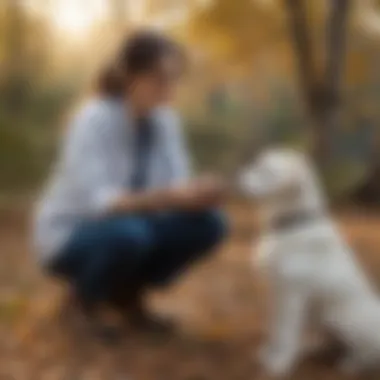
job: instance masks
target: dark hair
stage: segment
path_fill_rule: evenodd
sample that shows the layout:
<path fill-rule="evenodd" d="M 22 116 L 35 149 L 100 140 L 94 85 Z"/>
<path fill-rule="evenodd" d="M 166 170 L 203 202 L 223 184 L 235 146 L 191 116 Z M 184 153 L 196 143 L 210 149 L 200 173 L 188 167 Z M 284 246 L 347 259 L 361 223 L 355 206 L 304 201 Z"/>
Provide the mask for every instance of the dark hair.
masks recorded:
<path fill-rule="evenodd" d="M 140 31 L 127 38 L 117 56 L 115 62 L 105 69 L 98 78 L 97 89 L 100 94 L 112 96 L 121 96 L 125 90 L 125 81 L 129 78 L 141 73 L 147 72 L 156 68 L 162 58 L 168 55 L 177 55 L 181 63 L 184 64 L 184 53 L 179 45 L 171 39 L 156 32 L 150 31 Z"/>

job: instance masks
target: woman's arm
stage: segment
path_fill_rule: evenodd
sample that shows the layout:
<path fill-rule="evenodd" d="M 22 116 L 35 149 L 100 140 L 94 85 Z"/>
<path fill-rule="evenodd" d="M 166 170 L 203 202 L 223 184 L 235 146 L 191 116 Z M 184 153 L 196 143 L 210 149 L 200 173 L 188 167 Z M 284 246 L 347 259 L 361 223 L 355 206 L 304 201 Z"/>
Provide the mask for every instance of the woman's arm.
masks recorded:
<path fill-rule="evenodd" d="M 186 144 L 182 135 L 181 130 L 180 120 L 177 114 L 171 108 L 162 108 L 157 112 L 156 116 L 164 128 L 164 138 L 170 173 L 170 178 L 168 178 L 168 188 L 157 190 L 151 190 L 140 192 L 136 194 L 121 194 L 113 203 L 108 211 L 114 213 L 122 213 L 148 211 L 156 211 L 168 209 L 197 209 L 211 207 L 219 202 L 223 186 L 221 179 L 216 178 L 206 177 L 193 180 L 190 179 L 190 161 Z"/>
<path fill-rule="evenodd" d="M 122 213 L 148 211 L 156 211 L 168 209 L 188 209 L 192 210 L 212 207 L 218 204 L 223 197 L 226 187 L 221 178 L 210 176 L 206 176 L 196 179 L 190 180 L 190 159 L 187 147 L 182 132 L 180 119 L 176 112 L 169 108 L 163 108 L 155 115 L 160 121 L 161 125 L 165 126 L 164 132 L 165 144 L 170 172 L 170 178 L 168 178 L 168 188 L 157 190 L 150 190 L 134 194 L 122 194 L 111 206 L 109 210 L 114 213 Z"/>
<path fill-rule="evenodd" d="M 194 180 L 182 185 L 164 189 L 154 190 L 149 190 L 133 194 L 123 194 L 116 198 L 108 210 L 109 213 L 125 213 L 157 211 L 171 209 L 196 210 L 215 206 L 221 202 L 225 194 L 225 186 L 221 179 L 208 176 L 200 179 Z"/>
<path fill-rule="evenodd" d="M 89 206 L 89 213 L 94 216 L 101 216 L 114 213 L 126 213 L 165 210 L 166 209 L 197 209 L 210 206 L 218 200 L 218 194 L 221 187 L 218 182 L 208 179 L 189 181 L 184 169 L 177 169 L 172 181 L 168 181 L 168 188 L 158 190 L 149 190 L 138 193 L 130 193 L 120 181 L 119 172 L 114 168 L 120 157 L 115 156 L 114 141 L 115 136 L 112 132 L 112 126 L 115 122 L 113 110 L 103 104 L 84 112 L 77 119 L 66 141 L 65 149 L 65 163 L 68 167 L 72 177 L 85 196 L 85 201 Z"/>

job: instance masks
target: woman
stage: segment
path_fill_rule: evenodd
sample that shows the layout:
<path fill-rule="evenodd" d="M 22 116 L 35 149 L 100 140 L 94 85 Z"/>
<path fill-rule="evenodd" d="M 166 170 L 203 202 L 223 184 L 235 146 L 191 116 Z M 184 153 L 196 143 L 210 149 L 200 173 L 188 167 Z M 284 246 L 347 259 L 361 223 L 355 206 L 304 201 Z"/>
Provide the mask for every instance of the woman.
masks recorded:
<path fill-rule="evenodd" d="M 98 94 L 79 111 L 70 126 L 53 180 L 42 200 L 37 211 L 35 238 L 42 263 L 53 275 L 62 276 L 69 281 L 82 308 L 89 315 L 93 315 L 101 304 L 108 303 L 123 311 L 130 324 L 141 327 L 162 327 L 161 323 L 151 317 L 143 306 L 143 293 L 151 287 L 166 284 L 190 264 L 201 257 L 223 239 L 226 233 L 225 221 L 215 209 L 222 200 L 224 192 L 222 182 L 212 177 L 190 180 L 188 159 L 179 129 L 177 115 L 166 105 L 172 101 L 184 61 L 180 48 L 167 38 L 154 33 L 142 32 L 127 40 L 123 46 L 113 69 L 108 71 L 100 80 Z"/>

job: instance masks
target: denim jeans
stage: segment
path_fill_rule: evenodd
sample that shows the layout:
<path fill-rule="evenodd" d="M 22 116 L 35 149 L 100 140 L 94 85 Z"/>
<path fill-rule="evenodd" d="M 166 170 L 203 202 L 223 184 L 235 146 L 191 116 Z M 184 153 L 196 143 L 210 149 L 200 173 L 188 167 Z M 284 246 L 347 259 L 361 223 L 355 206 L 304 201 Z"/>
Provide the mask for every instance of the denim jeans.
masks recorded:
<path fill-rule="evenodd" d="M 227 225 L 224 215 L 218 211 L 210 210 L 199 212 L 180 212 L 112 217 L 96 221 L 89 221 L 78 227 L 61 253 L 53 263 L 52 270 L 55 275 L 64 276 L 74 287 L 79 297 L 88 302 L 94 302 L 111 300 L 116 293 L 126 293 L 137 286 L 141 287 L 165 285 L 172 280 L 192 263 L 201 258 L 227 235 Z"/>

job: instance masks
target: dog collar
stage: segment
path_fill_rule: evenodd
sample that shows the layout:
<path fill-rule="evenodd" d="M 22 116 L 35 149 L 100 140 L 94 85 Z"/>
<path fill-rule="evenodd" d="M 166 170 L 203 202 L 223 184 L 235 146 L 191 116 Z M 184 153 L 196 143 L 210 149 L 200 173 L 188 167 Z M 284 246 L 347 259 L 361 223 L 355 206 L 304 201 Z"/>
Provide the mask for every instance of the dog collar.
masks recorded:
<path fill-rule="evenodd" d="M 306 211 L 291 212 L 283 214 L 275 218 L 271 223 L 272 229 L 277 230 L 287 230 L 302 225 L 317 221 L 321 217 L 320 213 L 314 210 L 304 210 Z"/>

